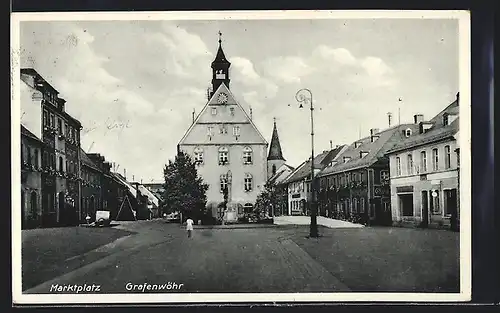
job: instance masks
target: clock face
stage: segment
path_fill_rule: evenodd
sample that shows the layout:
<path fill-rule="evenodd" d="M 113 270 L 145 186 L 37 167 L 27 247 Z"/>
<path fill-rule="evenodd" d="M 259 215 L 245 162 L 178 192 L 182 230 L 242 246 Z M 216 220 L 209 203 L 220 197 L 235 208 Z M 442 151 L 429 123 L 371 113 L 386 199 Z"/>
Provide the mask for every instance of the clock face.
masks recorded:
<path fill-rule="evenodd" d="M 217 99 L 218 103 L 223 104 L 227 103 L 228 97 L 225 93 L 221 93 L 219 94 Z"/>

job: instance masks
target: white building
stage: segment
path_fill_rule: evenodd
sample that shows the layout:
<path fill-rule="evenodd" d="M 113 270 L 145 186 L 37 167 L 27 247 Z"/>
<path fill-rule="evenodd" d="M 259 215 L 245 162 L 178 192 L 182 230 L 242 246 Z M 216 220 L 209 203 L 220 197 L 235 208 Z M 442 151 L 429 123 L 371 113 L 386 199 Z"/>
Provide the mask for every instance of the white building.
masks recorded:
<path fill-rule="evenodd" d="M 264 187 L 267 179 L 267 143 L 249 116 L 235 98 L 229 88 L 230 79 L 229 74 L 230 62 L 226 59 L 219 39 L 219 48 L 211 67 L 213 72 L 212 85 L 212 91 L 208 101 L 178 144 L 178 149 L 183 151 L 192 156 L 197 165 L 198 173 L 209 186 L 207 193 L 207 205 L 212 211 L 213 216 L 220 217 L 224 214 L 225 221 L 236 221 L 238 217 L 252 210 L 258 195 Z M 228 187 L 228 210 L 224 213 L 219 209 L 224 200 L 223 191 L 226 186 Z"/>
<path fill-rule="evenodd" d="M 457 93 L 457 99 L 429 121 L 424 121 L 422 115 L 415 115 L 415 123 L 419 123 L 421 133 L 401 142 L 388 152 L 390 163 L 391 201 L 393 222 L 398 223 L 408 223 L 420 225 L 425 227 L 429 225 L 446 226 L 458 225 L 459 216 L 457 136 L 459 129 L 459 99 Z"/>

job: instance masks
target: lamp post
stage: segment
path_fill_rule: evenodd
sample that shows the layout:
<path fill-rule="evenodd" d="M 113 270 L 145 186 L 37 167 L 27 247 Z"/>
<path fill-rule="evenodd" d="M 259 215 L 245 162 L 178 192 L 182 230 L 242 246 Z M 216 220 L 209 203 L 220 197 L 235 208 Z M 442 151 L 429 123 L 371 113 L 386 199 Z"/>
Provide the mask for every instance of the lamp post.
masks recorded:
<path fill-rule="evenodd" d="M 313 113 L 314 109 L 313 104 L 313 97 L 312 93 L 309 89 L 304 88 L 297 91 L 295 98 L 299 104 L 299 108 L 304 108 L 303 104 L 310 104 L 311 135 L 311 190 L 311 199 L 310 204 L 311 212 L 310 237 L 318 237 L 317 216 L 315 200 L 314 175 L 314 126 Z"/>

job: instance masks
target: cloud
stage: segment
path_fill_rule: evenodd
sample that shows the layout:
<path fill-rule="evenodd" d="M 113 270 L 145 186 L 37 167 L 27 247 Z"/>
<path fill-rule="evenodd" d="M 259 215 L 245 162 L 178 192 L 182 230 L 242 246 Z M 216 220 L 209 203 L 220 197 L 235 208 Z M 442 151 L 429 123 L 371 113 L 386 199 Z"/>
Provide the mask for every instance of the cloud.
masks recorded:
<path fill-rule="evenodd" d="M 345 65 L 355 65 L 357 61 L 355 57 L 351 53 L 350 51 L 344 48 L 339 48 L 335 49 L 324 45 L 319 45 L 313 52 L 313 57 L 318 57 L 323 60 L 332 60 L 340 64 Z"/>
<path fill-rule="evenodd" d="M 266 74 L 282 82 L 289 83 L 300 83 L 302 77 L 312 73 L 313 69 L 302 58 L 294 56 L 287 56 L 285 57 L 276 57 L 269 59 L 265 62 L 264 68 L 266 69 Z"/>

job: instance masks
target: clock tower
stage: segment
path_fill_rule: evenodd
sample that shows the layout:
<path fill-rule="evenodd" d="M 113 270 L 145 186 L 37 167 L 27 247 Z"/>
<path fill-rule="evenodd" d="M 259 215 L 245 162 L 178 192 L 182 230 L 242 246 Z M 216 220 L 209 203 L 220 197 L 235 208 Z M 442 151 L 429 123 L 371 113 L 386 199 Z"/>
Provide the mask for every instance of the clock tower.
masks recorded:
<path fill-rule="evenodd" d="M 219 32 L 219 45 L 217 53 L 215 58 L 211 65 L 212 70 L 213 74 L 212 81 L 212 91 L 210 95 L 210 98 L 221 84 L 223 82 L 229 88 L 230 79 L 229 78 L 229 69 L 231 64 L 226 58 L 221 45 L 222 42 L 221 37 L 223 33 Z"/>

